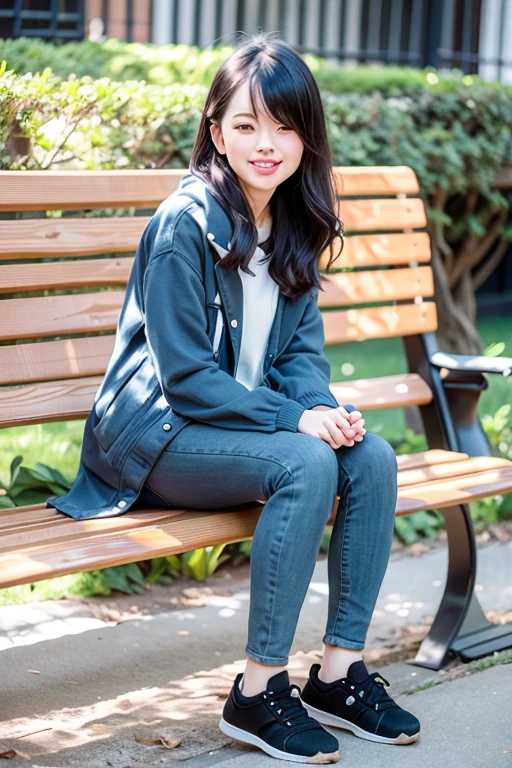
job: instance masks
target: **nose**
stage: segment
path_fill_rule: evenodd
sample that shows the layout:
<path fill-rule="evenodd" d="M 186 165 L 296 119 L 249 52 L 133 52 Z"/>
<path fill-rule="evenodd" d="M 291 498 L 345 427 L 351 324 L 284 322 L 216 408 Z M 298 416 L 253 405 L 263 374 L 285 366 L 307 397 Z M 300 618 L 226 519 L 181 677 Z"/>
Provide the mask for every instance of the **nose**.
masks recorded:
<path fill-rule="evenodd" d="M 273 142 L 270 133 L 264 130 L 259 133 L 256 145 L 256 151 L 267 151 L 274 152 Z"/>

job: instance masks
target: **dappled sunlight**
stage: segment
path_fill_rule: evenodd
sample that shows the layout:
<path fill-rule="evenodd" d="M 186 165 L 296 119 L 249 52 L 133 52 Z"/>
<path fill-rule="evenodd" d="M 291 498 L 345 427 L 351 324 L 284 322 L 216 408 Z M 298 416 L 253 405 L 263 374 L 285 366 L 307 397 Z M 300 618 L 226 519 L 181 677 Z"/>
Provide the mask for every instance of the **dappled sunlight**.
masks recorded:
<path fill-rule="evenodd" d="M 70 763 L 80 759 L 80 749 L 90 758 L 92 747 L 100 751 L 102 741 L 108 750 L 114 747 L 127 757 L 127 763 L 152 759 L 159 756 L 166 759 L 186 759 L 231 743 L 231 739 L 219 731 L 218 724 L 224 704 L 237 673 L 245 670 L 245 658 L 215 668 L 200 670 L 181 679 L 163 680 L 161 685 L 133 690 L 128 689 L 117 696 L 80 707 L 56 709 L 36 718 L 24 717 L 0 724 L 0 738 L 3 747 L 18 749 L 33 758 L 58 754 L 61 761 L 68 749 Z M 321 658 L 318 650 L 306 653 L 300 652 L 290 656 L 288 668 L 291 680 L 302 686 L 307 678 L 310 666 Z M 174 748 L 167 749 L 158 739 L 162 739 L 169 745 L 176 744 Z M 64 684 L 79 684 L 79 681 L 68 680 Z"/>

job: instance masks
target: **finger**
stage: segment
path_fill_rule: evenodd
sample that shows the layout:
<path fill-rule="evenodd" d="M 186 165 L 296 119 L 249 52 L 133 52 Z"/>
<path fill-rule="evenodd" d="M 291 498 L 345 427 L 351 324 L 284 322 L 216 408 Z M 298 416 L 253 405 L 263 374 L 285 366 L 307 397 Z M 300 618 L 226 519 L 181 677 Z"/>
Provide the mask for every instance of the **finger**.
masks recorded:
<path fill-rule="evenodd" d="M 343 441 L 344 433 L 339 427 L 333 420 L 329 418 L 324 421 L 324 426 L 329 433 L 333 441 L 333 447 L 340 447 Z"/>
<path fill-rule="evenodd" d="M 336 448 L 338 446 L 333 445 L 333 441 L 332 438 L 329 433 L 323 430 L 318 430 L 317 434 L 320 438 L 329 444 L 332 448 Z"/>
<path fill-rule="evenodd" d="M 346 410 L 343 406 L 338 406 L 335 410 L 345 418 L 348 420 L 350 417 L 351 413 Z"/>
<path fill-rule="evenodd" d="M 340 414 L 334 413 L 329 417 L 347 437 L 352 437 L 355 433 L 351 424 L 344 418 Z"/>
<path fill-rule="evenodd" d="M 349 412 L 348 417 L 351 423 L 353 423 L 358 420 L 362 418 L 362 415 L 360 411 L 354 411 L 350 413 Z"/>

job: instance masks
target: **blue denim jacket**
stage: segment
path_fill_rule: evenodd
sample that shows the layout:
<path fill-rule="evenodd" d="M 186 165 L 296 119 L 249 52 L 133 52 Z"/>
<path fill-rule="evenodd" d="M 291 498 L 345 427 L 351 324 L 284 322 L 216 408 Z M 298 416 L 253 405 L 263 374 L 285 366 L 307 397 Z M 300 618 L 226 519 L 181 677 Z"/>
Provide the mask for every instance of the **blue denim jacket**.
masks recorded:
<path fill-rule="evenodd" d="M 122 515 L 134 505 L 148 475 L 161 453 L 185 425 L 194 420 L 229 429 L 270 432 L 278 430 L 295 431 L 303 411 L 321 403 L 335 408 L 339 404 L 329 390 L 330 365 L 323 352 L 324 332 L 315 286 L 294 302 L 280 294 L 266 352 L 263 384 L 250 391 L 234 378 L 239 357 L 243 323 L 243 290 L 238 271 L 221 268 L 221 255 L 229 250 L 233 227 L 227 214 L 203 181 L 188 171 L 182 178 L 176 191 L 162 202 L 144 230 L 136 254 L 118 324 L 114 350 L 85 427 L 78 474 L 72 487 L 64 496 L 48 498 L 47 504 L 76 519 Z"/>

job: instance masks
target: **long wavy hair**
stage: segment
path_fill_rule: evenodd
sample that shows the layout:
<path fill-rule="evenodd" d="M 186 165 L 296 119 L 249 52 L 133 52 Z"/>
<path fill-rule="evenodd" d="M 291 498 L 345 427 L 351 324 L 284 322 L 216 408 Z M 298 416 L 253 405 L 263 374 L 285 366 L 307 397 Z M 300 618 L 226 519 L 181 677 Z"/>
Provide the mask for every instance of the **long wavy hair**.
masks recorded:
<path fill-rule="evenodd" d="M 213 142 L 209 127 L 212 122 L 220 124 L 232 94 L 243 83 L 248 82 L 252 107 L 256 115 L 256 103 L 273 119 L 296 131 L 304 145 L 301 163 L 296 171 L 276 188 L 269 203 L 273 229 L 262 247 L 267 255 L 269 273 L 285 296 L 295 300 L 314 285 L 322 290 L 319 268 L 320 255 L 329 248 L 328 270 L 343 248 L 343 225 L 337 215 L 338 201 L 323 107 L 318 86 L 303 58 L 274 32 L 256 34 L 241 42 L 218 69 L 207 96 L 188 170 L 205 182 L 214 196 L 226 211 L 233 224 L 230 252 L 221 261 L 221 267 L 234 270 L 239 267 L 249 272 L 248 265 L 258 243 L 258 235 L 254 214 L 235 173 L 230 166 L 225 155 L 219 153 Z M 334 256 L 334 244 L 337 240 L 341 246 Z"/>

